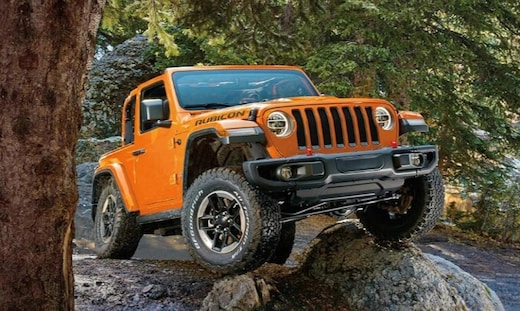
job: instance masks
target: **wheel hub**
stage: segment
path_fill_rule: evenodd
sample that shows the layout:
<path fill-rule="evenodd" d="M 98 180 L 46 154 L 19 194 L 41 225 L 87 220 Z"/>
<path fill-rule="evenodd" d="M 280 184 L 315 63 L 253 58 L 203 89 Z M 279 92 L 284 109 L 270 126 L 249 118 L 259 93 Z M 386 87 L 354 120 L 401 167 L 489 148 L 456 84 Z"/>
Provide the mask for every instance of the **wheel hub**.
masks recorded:
<path fill-rule="evenodd" d="M 217 228 L 228 228 L 233 222 L 232 216 L 226 211 L 220 213 L 215 216 L 215 224 Z"/>

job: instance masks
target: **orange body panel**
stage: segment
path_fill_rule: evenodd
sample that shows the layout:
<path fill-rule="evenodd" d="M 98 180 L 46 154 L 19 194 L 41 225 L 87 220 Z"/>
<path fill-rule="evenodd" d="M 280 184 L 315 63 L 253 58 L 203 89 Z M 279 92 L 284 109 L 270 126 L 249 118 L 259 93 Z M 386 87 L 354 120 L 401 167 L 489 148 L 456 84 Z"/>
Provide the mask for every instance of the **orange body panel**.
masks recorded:
<path fill-rule="evenodd" d="M 423 116 L 419 113 L 410 111 L 400 111 L 398 115 L 398 118 L 401 120 L 405 120 L 403 119 L 410 120 L 424 120 Z"/>

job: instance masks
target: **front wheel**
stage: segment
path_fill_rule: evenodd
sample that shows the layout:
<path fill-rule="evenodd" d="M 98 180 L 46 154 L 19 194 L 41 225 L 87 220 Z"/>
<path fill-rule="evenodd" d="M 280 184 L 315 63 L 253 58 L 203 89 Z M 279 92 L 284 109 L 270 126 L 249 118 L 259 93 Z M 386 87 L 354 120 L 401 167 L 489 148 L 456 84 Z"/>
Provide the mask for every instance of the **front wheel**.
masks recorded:
<path fill-rule="evenodd" d="M 283 223 L 281 231 L 280 236 L 279 242 L 273 254 L 269 259 L 268 262 L 277 264 L 281 265 L 285 264 L 291 253 L 294 245 L 295 239 L 296 226 L 295 222 L 289 222 L 287 223 Z"/>
<path fill-rule="evenodd" d="M 120 193 L 114 180 L 110 179 L 103 187 L 98 202 L 95 216 L 94 225 L 95 250 L 99 259 L 100 258 L 127 259 L 132 257 L 136 250 L 143 234 L 141 229 L 136 223 L 136 218 L 135 214 L 126 212 Z"/>
<path fill-rule="evenodd" d="M 281 228 L 279 207 L 277 203 L 251 187 L 245 178 L 235 170 L 228 168 L 216 168 L 207 171 L 197 178 L 189 188 L 185 197 L 182 215 L 183 234 L 187 240 L 190 253 L 197 262 L 209 270 L 226 274 L 245 272 L 257 268 L 270 258 L 278 242 Z"/>
<path fill-rule="evenodd" d="M 366 210 L 357 212 L 357 216 L 365 228 L 379 240 L 395 241 L 402 240 L 415 240 L 430 231 L 435 225 L 442 211 L 444 204 L 444 188 L 441 174 L 436 167 L 430 174 L 406 180 L 401 191 L 402 201 L 401 206 L 368 206 Z"/>

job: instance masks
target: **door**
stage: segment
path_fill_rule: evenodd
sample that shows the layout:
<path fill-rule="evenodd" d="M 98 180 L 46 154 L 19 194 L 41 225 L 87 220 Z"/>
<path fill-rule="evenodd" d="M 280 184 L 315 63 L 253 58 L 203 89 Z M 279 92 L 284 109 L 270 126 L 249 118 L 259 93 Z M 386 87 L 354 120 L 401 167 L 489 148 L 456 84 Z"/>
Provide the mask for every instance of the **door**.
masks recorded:
<path fill-rule="evenodd" d="M 164 90 L 164 83 L 156 83 L 142 91 L 138 103 L 138 115 L 135 128 L 135 148 L 132 152 L 135 163 L 134 177 L 136 198 L 140 207 L 141 215 L 159 212 L 181 207 L 182 183 L 177 172 L 178 167 L 177 162 L 175 143 L 173 131 L 174 125 L 167 126 L 159 125 L 158 121 L 170 120 L 170 114 L 169 103 Z"/>

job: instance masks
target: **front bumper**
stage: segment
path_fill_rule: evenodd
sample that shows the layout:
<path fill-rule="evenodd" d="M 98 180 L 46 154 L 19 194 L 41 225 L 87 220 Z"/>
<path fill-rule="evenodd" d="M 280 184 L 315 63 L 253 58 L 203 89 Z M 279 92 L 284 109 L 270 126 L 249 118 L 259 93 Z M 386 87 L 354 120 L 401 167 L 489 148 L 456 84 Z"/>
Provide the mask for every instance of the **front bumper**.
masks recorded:
<path fill-rule="evenodd" d="M 364 152 L 353 152 L 337 154 L 317 154 L 309 156 L 297 156 L 288 158 L 255 160 L 243 162 L 243 170 L 248 181 L 254 186 L 271 193 L 291 193 L 296 202 L 307 201 L 322 201 L 379 196 L 394 192 L 401 188 L 406 179 L 428 174 L 436 167 L 438 160 L 438 154 L 437 147 L 432 145 L 407 147 L 387 148 Z"/>

